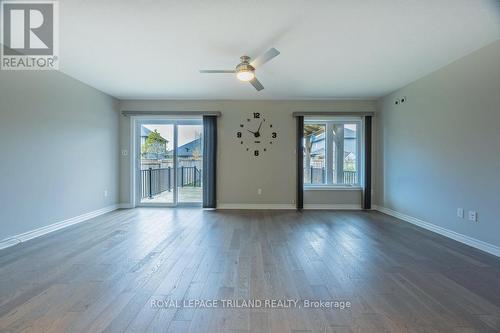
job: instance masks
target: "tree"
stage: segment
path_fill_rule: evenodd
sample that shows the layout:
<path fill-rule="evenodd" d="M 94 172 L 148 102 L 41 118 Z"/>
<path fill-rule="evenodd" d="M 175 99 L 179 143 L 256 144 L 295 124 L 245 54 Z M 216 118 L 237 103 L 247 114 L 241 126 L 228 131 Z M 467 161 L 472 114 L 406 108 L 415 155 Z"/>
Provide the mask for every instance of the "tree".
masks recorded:
<path fill-rule="evenodd" d="M 202 136 L 201 131 L 197 130 L 195 132 L 195 140 L 197 143 L 193 150 L 192 155 L 193 159 L 196 160 L 201 160 L 202 154 L 201 148 L 202 140 Z"/>
<path fill-rule="evenodd" d="M 168 141 L 161 136 L 159 132 L 155 129 L 154 131 L 149 133 L 145 143 L 141 147 L 141 152 L 142 156 L 146 156 L 148 154 L 155 154 L 157 159 L 159 159 L 160 155 L 166 156 L 167 152 L 166 148 Z"/>
<path fill-rule="evenodd" d="M 192 156 L 193 160 L 200 160 L 202 156 L 201 152 L 201 148 L 197 146 L 193 149 Z"/>
<path fill-rule="evenodd" d="M 312 147 L 312 137 L 320 134 L 325 131 L 325 125 L 309 124 L 304 124 L 304 158 L 305 170 L 310 170 L 311 161 L 310 156 L 311 151 Z M 311 182 L 310 176 L 310 172 L 304 172 L 304 182 Z"/>

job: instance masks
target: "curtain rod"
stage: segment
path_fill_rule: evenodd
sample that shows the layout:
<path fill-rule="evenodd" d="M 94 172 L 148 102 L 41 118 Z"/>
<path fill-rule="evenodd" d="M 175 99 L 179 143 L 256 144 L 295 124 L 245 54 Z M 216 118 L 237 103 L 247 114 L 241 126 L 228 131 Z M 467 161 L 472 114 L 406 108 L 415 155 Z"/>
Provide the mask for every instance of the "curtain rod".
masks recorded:
<path fill-rule="evenodd" d="M 221 117 L 221 111 L 123 111 L 120 113 L 124 116 L 141 116 L 150 115 L 157 116 L 161 115 L 172 116 L 214 116 Z"/>
<path fill-rule="evenodd" d="M 340 111 L 340 112 L 331 111 L 325 112 L 318 111 L 315 111 L 311 112 L 293 112 L 292 115 L 293 117 L 304 116 L 357 116 L 375 116 L 375 112 L 345 112 Z"/>

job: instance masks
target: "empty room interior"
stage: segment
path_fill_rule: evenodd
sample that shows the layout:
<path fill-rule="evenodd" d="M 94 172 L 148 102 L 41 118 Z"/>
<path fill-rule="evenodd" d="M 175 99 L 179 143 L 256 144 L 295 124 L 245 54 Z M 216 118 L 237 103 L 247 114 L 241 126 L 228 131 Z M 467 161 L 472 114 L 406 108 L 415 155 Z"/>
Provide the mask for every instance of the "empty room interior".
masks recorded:
<path fill-rule="evenodd" d="M 1 0 L 0 23 L 0 332 L 218 332 L 295 333 L 318 332 L 500 332 L 500 159 L 500 0 L 323 0 L 185 1 Z"/>

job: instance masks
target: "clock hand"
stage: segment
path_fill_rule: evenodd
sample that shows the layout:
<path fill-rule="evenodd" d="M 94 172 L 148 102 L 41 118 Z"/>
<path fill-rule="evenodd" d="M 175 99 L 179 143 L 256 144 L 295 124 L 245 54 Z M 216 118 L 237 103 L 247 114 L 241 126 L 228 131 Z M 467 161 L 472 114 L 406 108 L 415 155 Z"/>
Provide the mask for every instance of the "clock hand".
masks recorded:
<path fill-rule="evenodd" d="M 254 132 L 250 131 L 249 132 L 253 133 L 255 138 L 261 137 L 260 136 L 260 131 L 262 124 L 262 120 L 261 123 L 260 123 L 258 128 L 257 131 Z"/>
<path fill-rule="evenodd" d="M 262 120 L 258 128 L 257 132 L 260 132 L 261 126 L 263 122 Z"/>

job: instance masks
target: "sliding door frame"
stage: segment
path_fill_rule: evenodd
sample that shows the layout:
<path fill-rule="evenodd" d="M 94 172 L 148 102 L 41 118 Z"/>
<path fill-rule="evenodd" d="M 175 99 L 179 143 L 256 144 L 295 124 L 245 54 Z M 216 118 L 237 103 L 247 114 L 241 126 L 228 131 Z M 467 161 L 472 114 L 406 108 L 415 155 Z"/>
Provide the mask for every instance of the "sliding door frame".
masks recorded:
<path fill-rule="evenodd" d="M 132 207 L 183 207 L 187 206 L 192 207 L 202 207 L 202 202 L 178 202 L 177 170 L 178 160 L 177 161 L 178 131 L 178 125 L 203 125 L 203 121 L 201 116 L 131 116 L 131 153 L 130 192 Z M 140 140 L 141 126 L 145 124 L 150 124 L 173 125 L 173 168 L 174 172 L 173 183 L 173 199 L 172 203 L 147 203 L 141 202 L 141 170 L 140 165 L 141 159 L 140 155 L 141 145 Z M 203 187 L 203 178 L 202 185 Z"/>

